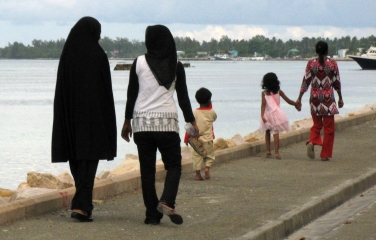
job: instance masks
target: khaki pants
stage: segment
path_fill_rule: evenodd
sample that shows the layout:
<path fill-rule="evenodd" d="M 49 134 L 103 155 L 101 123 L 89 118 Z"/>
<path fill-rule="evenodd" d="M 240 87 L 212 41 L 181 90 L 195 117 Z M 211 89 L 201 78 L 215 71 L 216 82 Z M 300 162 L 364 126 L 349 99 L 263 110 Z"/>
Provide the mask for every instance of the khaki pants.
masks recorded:
<path fill-rule="evenodd" d="M 213 141 L 209 141 L 204 143 L 204 146 L 207 151 L 207 156 L 203 157 L 198 154 L 192 147 L 191 150 L 195 171 L 196 170 L 201 170 L 204 163 L 205 167 L 211 167 L 215 159 L 213 143 Z"/>

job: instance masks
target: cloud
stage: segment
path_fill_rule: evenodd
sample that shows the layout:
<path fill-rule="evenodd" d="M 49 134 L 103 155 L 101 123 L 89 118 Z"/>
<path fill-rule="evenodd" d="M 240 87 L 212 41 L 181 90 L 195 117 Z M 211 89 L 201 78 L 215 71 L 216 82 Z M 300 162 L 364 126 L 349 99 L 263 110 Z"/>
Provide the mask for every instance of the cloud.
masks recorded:
<path fill-rule="evenodd" d="M 376 15 L 374 11 L 376 7 L 376 1 L 362 0 L 353 1 L 349 0 L 291 0 L 287 1 L 275 0 L 265 0 L 261 1 L 249 0 L 233 0 L 229 1 L 217 0 L 192 0 L 188 1 L 178 0 L 131 0 L 11 0 L 0 0 L 0 31 L 4 34 L 0 35 L 0 47 L 15 41 L 29 43 L 34 39 L 40 39 L 44 40 L 66 38 L 71 27 L 83 16 L 92 16 L 98 19 L 102 25 L 102 36 L 117 37 L 126 37 L 130 39 L 143 40 L 146 26 L 156 24 L 163 24 L 169 27 L 175 36 L 188 36 L 200 41 L 204 40 L 208 41 L 212 38 L 219 39 L 225 35 L 233 39 L 248 39 L 260 34 L 270 38 L 275 37 L 283 40 L 294 39 L 299 40 L 304 37 L 327 37 L 331 38 L 346 36 L 368 37 L 376 34 Z"/>
<path fill-rule="evenodd" d="M 258 27 L 251 27 L 243 25 L 235 25 L 217 26 L 209 25 L 202 28 L 202 29 L 190 31 L 182 31 L 184 30 L 173 31 L 173 35 L 183 37 L 187 36 L 188 37 L 193 38 L 199 41 L 209 41 L 213 38 L 219 40 L 221 37 L 226 35 L 232 39 L 248 39 L 254 36 L 259 35 L 268 35 L 268 30 L 264 28 Z"/>
<path fill-rule="evenodd" d="M 201 25 L 190 25 L 172 24 L 170 28 L 174 36 L 185 37 L 185 36 L 196 39 L 201 42 L 202 40 L 208 41 L 212 38 L 219 40 L 222 36 L 226 35 L 233 40 L 237 39 L 239 40 L 243 39 L 247 40 L 257 35 L 262 35 L 269 38 L 276 38 L 285 41 L 292 39 L 293 40 L 300 40 L 305 37 L 311 38 L 314 37 L 320 37 L 333 39 L 348 36 L 360 38 L 370 36 L 374 33 L 376 33 L 376 28 L 341 28 L 330 26 L 307 26 L 303 27 L 297 26 L 277 26 L 269 25 L 259 26 L 237 25 L 226 25 L 222 26 L 216 25 L 209 25 L 205 26 Z M 174 30 L 179 29 L 181 30 Z"/>
<path fill-rule="evenodd" d="M 40 0 L 0 0 L 0 21 L 14 22 L 28 24 L 45 21 L 62 22 L 74 22 L 84 16 L 92 16 L 108 23 L 153 23 L 170 24 L 174 23 L 204 25 L 266 25 L 289 26 L 322 26 L 351 27 L 374 27 L 376 20 L 376 15 L 373 11 L 376 7 L 376 1 L 362 0 L 292 0 L 288 1 L 270 0 L 257 1 L 253 0 L 233 0 L 229 1 L 217 0 L 192 0 L 188 1 L 178 0 L 139 0 L 135 1 L 125 0 Z"/>

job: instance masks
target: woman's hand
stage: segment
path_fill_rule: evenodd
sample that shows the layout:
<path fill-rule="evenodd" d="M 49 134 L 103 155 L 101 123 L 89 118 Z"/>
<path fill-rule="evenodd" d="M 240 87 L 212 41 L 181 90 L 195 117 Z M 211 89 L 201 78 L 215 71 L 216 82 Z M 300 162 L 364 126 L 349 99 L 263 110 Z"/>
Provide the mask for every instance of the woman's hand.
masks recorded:
<path fill-rule="evenodd" d="M 342 99 L 339 99 L 338 102 L 338 107 L 341 108 L 344 106 L 344 103 Z"/>
<path fill-rule="evenodd" d="M 295 103 L 295 109 L 296 107 L 297 111 L 301 111 L 302 103 L 301 105 L 301 100 L 299 99 L 297 99 Z"/>
<path fill-rule="evenodd" d="M 131 120 L 125 119 L 121 133 L 122 138 L 126 141 L 129 142 L 130 142 L 130 137 L 132 137 L 132 129 L 130 121 Z"/>

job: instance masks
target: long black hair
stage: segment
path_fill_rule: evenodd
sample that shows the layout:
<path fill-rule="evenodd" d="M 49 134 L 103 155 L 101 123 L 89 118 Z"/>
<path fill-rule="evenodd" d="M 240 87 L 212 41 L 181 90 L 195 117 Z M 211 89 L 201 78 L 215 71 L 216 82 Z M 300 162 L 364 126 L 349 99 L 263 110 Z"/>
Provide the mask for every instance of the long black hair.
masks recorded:
<path fill-rule="evenodd" d="M 317 42 L 315 49 L 316 47 L 316 52 L 319 56 L 319 61 L 322 66 L 324 63 L 324 56 L 328 54 L 328 45 L 327 43 L 323 41 L 318 41 L 320 42 Z"/>
<path fill-rule="evenodd" d="M 272 92 L 273 94 L 277 94 L 280 89 L 280 82 L 276 74 L 272 72 L 268 72 L 270 73 L 265 74 L 262 80 L 262 85 L 261 83 L 262 89 Z"/>

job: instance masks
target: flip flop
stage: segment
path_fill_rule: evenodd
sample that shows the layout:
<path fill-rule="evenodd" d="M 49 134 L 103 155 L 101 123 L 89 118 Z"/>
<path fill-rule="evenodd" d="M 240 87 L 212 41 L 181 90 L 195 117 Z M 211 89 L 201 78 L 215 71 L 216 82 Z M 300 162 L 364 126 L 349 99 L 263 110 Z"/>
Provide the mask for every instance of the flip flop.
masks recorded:
<path fill-rule="evenodd" d="M 271 153 L 268 153 L 264 156 L 267 158 L 271 158 Z"/>

